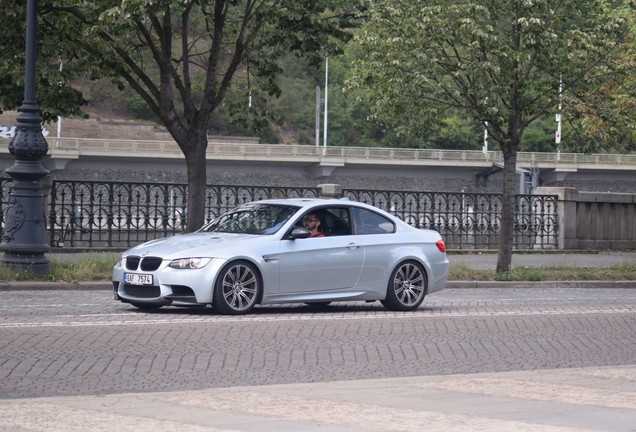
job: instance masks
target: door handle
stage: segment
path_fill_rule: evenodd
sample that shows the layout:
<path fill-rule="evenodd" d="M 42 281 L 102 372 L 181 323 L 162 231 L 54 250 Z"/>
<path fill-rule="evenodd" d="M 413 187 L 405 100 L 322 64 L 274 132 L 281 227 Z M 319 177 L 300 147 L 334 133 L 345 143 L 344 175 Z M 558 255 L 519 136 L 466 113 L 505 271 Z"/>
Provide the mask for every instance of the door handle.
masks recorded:
<path fill-rule="evenodd" d="M 351 243 L 346 246 L 349 249 L 356 249 L 361 247 L 361 245 L 356 243 Z"/>

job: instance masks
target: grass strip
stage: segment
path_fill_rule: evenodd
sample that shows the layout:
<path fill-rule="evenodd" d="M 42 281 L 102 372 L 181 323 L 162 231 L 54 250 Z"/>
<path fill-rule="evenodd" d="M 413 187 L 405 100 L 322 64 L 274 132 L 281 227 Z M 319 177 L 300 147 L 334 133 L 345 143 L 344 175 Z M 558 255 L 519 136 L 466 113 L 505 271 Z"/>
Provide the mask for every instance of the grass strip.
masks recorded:
<path fill-rule="evenodd" d="M 498 274 L 493 270 L 474 269 L 465 263 L 452 264 L 450 268 L 449 280 L 502 281 L 567 281 L 604 280 L 609 281 L 636 280 L 636 263 L 626 263 L 604 267 L 544 266 L 540 267 L 513 267 L 510 272 Z M 90 252 L 88 253 L 68 254 L 62 257 L 50 255 L 50 271 L 48 275 L 39 278 L 30 273 L 9 268 L 0 264 L 0 281 L 19 281 L 40 280 L 56 282 L 101 281 L 110 281 L 113 267 L 121 255 L 116 252 Z"/>

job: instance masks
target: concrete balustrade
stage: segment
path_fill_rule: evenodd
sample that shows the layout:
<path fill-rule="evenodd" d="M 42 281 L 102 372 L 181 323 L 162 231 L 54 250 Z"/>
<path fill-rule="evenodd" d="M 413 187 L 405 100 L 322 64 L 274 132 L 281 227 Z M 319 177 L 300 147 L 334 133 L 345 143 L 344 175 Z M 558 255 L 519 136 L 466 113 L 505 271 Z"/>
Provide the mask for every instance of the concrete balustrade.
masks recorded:
<path fill-rule="evenodd" d="M 547 187 L 536 188 L 535 194 L 558 195 L 557 208 L 559 228 L 558 249 L 570 249 L 621 250 L 636 249 L 636 194 L 626 193 L 614 193 L 580 192 L 573 188 Z"/>
<path fill-rule="evenodd" d="M 271 158 L 282 158 L 290 162 L 331 160 L 335 159 L 354 164 L 401 164 L 410 165 L 421 164 L 483 166 L 491 166 L 493 162 L 500 163 L 504 161 L 501 152 L 489 152 L 461 150 L 415 149 L 372 148 L 360 147 L 325 147 L 302 145 L 272 144 L 263 144 L 243 142 L 220 142 L 216 140 L 210 142 L 207 151 L 208 158 L 232 158 L 252 160 L 261 160 Z M 73 138 L 48 138 L 50 148 L 49 155 L 54 158 L 58 155 L 65 155 L 69 152 L 78 152 L 78 157 L 83 156 L 133 157 L 182 158 L 182 152 L 174 141 Z M 519 152 L 518 157 L 518 168 L 551 168 L 556 170 L 593 169 L 636 170 L 636 155 L 608 154 L 574 154 L 562 153 L 558 159 L 556 153 Z M 3 137 L 0 141 L 0 153 L 8 154 L 8 139 Z"/>

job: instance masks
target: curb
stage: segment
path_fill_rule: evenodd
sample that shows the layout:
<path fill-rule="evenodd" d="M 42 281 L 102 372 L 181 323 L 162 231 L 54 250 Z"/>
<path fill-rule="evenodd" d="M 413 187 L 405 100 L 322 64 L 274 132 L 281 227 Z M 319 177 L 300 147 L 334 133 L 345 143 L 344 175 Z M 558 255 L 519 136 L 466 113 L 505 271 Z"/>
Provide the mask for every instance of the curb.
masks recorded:
<path fill-rule="evenodd" d="M 461 288 L 506 288 L 510 289 L 538 288 L 608 288 L 614 289 L 625 288 L 636 288 L 636 281 L 625 280 L 617 281 L 607 281 L 599 280 L 593 281 L 588 280 L 584 281 L 494 281 L 447 281 L 446 289 Z"/>
<path fill-rule="evenodd" d="M 551 288 L 572 288 L 597 289 L 601 288 L 614 289 L 636 289 L 636 281 L 605 281 L 601 280 L 591 281 L 539 281 L 535 282 L 531 281 L 462 281 L 455 280 L 447 282 L 446 289 L 483 289 L 490 288 L 513 289 L 525 289 L 538 288 L 542 289 Z M 111 281 L 54 282 L 38 281 L 22 281 L 18 282 L 0 282 L 0 291 L 18 291 L 57 290 L 62 291 L 85 290 L 89 291 L 96 290 L 112 290 L 113 288 Z"/>
<path fill-rule="evenodd" d="M 83 290 L 112 290 L 113 288 L 112 282 L 108 281 L 93 281 L 71 282 L 57 282 L 35 281 L 22 281 L 18 282 L 10 282 L 0 283 L 0 291 L 9 291 L 52 290 L 60 291 Z"/>

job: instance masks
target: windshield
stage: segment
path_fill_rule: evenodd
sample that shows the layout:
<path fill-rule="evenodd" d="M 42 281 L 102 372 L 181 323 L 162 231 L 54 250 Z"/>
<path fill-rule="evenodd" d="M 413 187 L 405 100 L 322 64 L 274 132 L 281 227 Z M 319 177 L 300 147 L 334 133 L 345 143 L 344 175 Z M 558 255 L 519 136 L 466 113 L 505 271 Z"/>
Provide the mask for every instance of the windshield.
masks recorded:
<path fill-rule="evenodd" d="M 290 217 L 298 211 L 298 207 L 283 205 L 261 204 L 256 203 L 242 206 L 231 212 L 222 215 L 200 230 L 202 232 L 214 232 L 255 234 L 261 235 L 274 234 L 288 221 Z"/>

